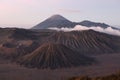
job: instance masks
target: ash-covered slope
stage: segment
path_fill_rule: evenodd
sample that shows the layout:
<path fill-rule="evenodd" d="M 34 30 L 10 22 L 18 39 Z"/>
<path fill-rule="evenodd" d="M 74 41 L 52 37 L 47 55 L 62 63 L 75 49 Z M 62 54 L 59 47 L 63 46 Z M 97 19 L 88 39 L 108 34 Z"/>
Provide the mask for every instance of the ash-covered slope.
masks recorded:
<path fill-rule="evenodd" d="M 36 35 L 37 33 L 30 30 L 23 29 L 11 28 L 1 28 L 0 31 L 0 56 L 5 57 L 3 58 L 14 59 L 20 56 L 25 55 L 25 54 L 30 52 L 34 50 L 38 45 L 39 44 L 35 41 L 40 38 Z"/>
<path fill-rule="evenodd" d="M 59 68 L 74 67 L 86 65 L 89 65 L 95 62 L 94 59 L 86 56 L 82 55 L 79 53 L 61 44 L 50 43 L 46 43 L 44 44 L 38 48 L 33 52 L 30 54 L 26 55 L 18 60 L 18 64 L 19 63 L 22 65 L 24 65 L 28 67 L 46 68 L 54 69 Z"/>
<path fill-rule="evenodd" d="M 93 54 L 104 53 L 115 53 L 120 52 L 120 37 L 110 35 L 98 32 L 91 30 L 87 30 L 85 31 L 78 31 L 64 32 L 62 31 L 56 32 L 52 35 L 47 38 L 46 41 L 49 42 L 53 42 L 63 44 L 80 52 L 81 53 Z"/>
<path fill-rule="evenodd" d="M 0 56 L 3 57 L 10 59 L 14 59 L 18 57 L 23 56 L 23 55 L 31 53 L 33 51 L 41 44 L 42 40 L 44 40 L 44 37 L 47 37 L 53 33 L 55 31 L 49 30 L 43 30 L 41 29 L 40 31 L 38 30 L 39 31 L 35 30 L 27 29 L 11 28 L 0 28 Z"/>

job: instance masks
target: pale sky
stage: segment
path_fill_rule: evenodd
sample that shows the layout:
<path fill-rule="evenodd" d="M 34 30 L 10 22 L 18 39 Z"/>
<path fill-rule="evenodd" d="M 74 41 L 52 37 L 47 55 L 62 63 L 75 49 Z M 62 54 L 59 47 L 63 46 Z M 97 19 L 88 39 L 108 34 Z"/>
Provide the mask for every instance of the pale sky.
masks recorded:
<path fill-rule="evenodd" d="M 21 27 L 30 28 L 35 25 L 39 23 L 49 17 L 55 14 L 59 14 L 74 22 L 79 22 L 83 20 L 88 20 L 98 22 L 103 22 L 112 25 L 116 25 L 120 26 L 120 0 L 0 0 L 0 27 Z"/>

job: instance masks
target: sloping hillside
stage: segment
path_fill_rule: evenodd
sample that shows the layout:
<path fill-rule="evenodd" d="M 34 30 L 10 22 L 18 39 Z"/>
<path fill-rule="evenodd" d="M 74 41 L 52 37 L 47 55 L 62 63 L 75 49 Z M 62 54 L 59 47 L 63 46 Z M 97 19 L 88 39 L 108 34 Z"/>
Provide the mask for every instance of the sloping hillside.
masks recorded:
<path fill-rule="evenodd" d="M 59 68 L 74 67 L 86 65 L 89 65 L 95 62 L 94 59 L 80 54 L 77 52 L 61 44 L 47 43 L 45 44 L 44 44 L 38 48 L 30 54 L 26 55 L 18 60 L 17 62 L 28 67 L 46 68 L 54 69 Z"/>
<path fill-rule="evenodd" d="M 88 30 L 84 31 L 78 31 L 64 32 L 62 31 L 56 32 L 52 35 L 47 38 L 46 40 L 47 42 L 51 42 L 60 43 L 65 45 L 82 53 L 92 54 L 96 53 L 94 54 L 103 53 L 115 53 L 120 52 L 120 39 L 119 37 L 106 34 L 98 32 L 91 30 Z"/>

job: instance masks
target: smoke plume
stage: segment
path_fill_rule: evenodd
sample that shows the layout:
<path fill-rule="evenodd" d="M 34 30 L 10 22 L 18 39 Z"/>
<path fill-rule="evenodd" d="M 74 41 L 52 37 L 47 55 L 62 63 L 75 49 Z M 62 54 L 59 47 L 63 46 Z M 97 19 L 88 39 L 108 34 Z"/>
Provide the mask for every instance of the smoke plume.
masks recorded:
<path fill-rule="evenodd" d="M 50 29 L 60 31 L 66 31 L 64 32 L 73 31 L 78 31 L 87 30 L 91 30 L 89 29 L 96 31 L 106 33 L 108 34 L 120 36 L 120 30 L 117 30 L 110 27 L 104 28 L 97 26 L 99 27 L 93 27 L 95 26 L 91 27 L 81 26 L 82 25 L 77 25 L 73 28 L 68 28 L 64 27 L 60 28 L 52 27 L 48 29 Z"/>

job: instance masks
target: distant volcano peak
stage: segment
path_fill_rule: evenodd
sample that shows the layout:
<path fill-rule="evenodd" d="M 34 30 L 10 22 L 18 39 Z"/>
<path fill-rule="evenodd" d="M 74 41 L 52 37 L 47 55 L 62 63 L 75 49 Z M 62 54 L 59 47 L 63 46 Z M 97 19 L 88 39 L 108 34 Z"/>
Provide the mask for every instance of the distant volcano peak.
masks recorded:
<path fill-rule="evenodd" d="M 58 15 L 54 15 L 50 17 L 44 21 L 33 27 L 35 29 L 46 29 L 52 27 L 56 27 L 60 28 L 65 27 L 71 27 L 75 26 L 72 22 L 62 16 L 57 14 Z"/>
<path fill-rule="evenodd" d="M 94 22 L 86 20 L 81 22 L 73 22 L 58 14 L 56 14 L 48 18 L 42 22 L 33 27 L 33 29 L 47 29 L 53 27 L 62 28 L 63 27 L 72 28 L 76 26 L 76 25 L 80 25 L 88 27 L 96 26 L 95 27 L 99 26 L 103 28 L 106 28 L 110 26 L 104 23 Z"/>
<path fill-rule="evenodd" d="M 58 14 L 56 14 L 47 19 L 56 20 L 68 20 L 62 16 Z"/>

